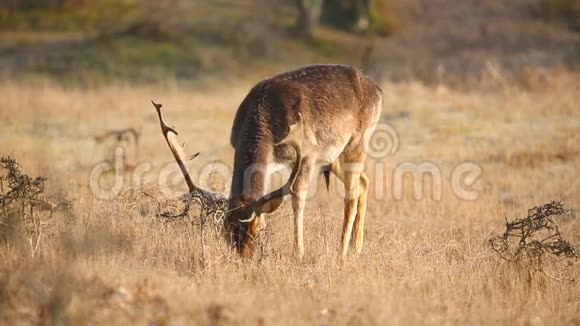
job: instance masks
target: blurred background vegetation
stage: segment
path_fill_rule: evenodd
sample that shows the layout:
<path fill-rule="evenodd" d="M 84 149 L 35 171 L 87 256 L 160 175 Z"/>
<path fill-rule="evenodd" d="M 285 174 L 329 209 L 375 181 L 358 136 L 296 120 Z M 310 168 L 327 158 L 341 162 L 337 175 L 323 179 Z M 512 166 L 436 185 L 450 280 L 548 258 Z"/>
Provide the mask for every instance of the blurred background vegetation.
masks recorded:
<path fill-rule="evenodd" d="M 0 2 L 0 74 L 14 78 L 35 75 L 48 76 L 66 81 L 85 81 L 125 79 L 147 83 L 168 77 L 191 80 L 220 80 L 239 77 L 250 77 L 309 63 L 344 63 L 359 66 L 378 79 L 460 82 L 480 77 L 482 71 L 492 66 L 506 74 L 519 73 L 528 69 L 577 68 L 580 61 L 580 1 L 575 0 L 238 0 L 4 0 Z"/>

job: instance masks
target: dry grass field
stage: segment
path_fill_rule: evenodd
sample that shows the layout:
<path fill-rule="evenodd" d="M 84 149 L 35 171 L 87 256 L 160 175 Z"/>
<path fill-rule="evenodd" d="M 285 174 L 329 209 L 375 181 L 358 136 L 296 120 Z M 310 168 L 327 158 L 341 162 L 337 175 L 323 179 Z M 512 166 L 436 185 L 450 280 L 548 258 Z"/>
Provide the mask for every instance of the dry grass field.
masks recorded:
<path fill-rule="evenodd" d="M 65 197 L 72 201 L 70 212 L 57 211 L 43 222 L 40 240 L 25 232 L 27 226 L 2 221 L 0 243 L 0 324 L 122 325 L 277 324 L 366 325 L 429 324 L 580 324 L 580 265 L 574 261 L 568 266 L 560 259 L 546 258 L 541 273 L 534 264 L 504 262 L 489 248 L 488 239 L 504 231 L 505 218 L 525 217 L 529 208 L 557 199 L 580 210 L 580 75 L 564 72 L 551 72 L 506 80 L 493 73 L 475 86 L 459 90 L 443 86 L 426 86 L 420 82 L 384 83 L 383 123 L 395 129 L 398 145 L 392 154 L 369 160 L 367 169 L 371 182 L 363 254 L 350 254 L 344 263 L 337 259 L 342 222 L 342 201 L 336 190 L 341 186 L 332 180 L 329 194 L 321 187 L 308 202 L 305 215 L 306 256 L 302 262 L 293 257 L 291 207 L 286 203 L 267 219 L 268 225 L 253 259 L 243 260 L 227 247 L 210 224 L 202 234 L 196 219 L 165 224 L 155 217 L 158 212 L 177 209 L 177 191 L 164 193 L 162 188 L 185 189 L 185 185 L 167 186 L 167 164 L 174 162 L 162 137 L 150 99 L 163 103 L 167 121 L 177 128 L 190 153 L 202 152 L 189 166 L 199 184 L 227 193 L 228 182 L 209 170 L 231 166 L 233 150 L 229 146 L 229 132 L 235 109 L 254 82 L 266 76 L 217 84 L 189 84 L 170 80 L 143 87 L 124 83 L 78 87 L 66 86 L 51 80 L 0 80 L 0 156 L 11 156 L 21 164 L 24 174 L 48 177 L 46 195 Z M 110 129 L 132 127 L 142 131 L 137 158 L 127 145 L 127 157 L 143 169 L 126 172 L 120 195 L 101 201 L 89 187 L 91 170 L 111 155 L 111 144 L 95 142 L 94 137 Z M 432 199 L 433 178 L 425 178 L 423 199 L 414 199 L 411 176 L 405 176 L 401 198 L 394 187 L 397 168 L 404 163 L 428 162 L 441 173 L 441 198 Z M 452 176 L 457 166 L 468 161 L 481 168 L 481 174 L 469 188 L 478 194 L 474 200 L 461 199 L 453 188 Z M 565 238 L 580 247 L 580 218 L 571 216 L 557 221 Z M 175 166 L 171 165 L 171 182 L 181 181 Z M 102 187 L 110 187 L 112 175 L 101 177 Z M 143 188 L 131 181 L 139 170 Z"/>

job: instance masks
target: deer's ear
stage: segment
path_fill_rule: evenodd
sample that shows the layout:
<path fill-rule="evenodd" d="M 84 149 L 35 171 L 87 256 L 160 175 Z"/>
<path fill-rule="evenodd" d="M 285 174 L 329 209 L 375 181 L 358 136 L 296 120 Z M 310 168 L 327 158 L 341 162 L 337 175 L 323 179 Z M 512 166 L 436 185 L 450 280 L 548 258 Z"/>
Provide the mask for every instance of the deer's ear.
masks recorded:
<path fill-rule="evenodd" d="M 258 216 L 264 213 L 268 214 L 273 212 L 280 207 L 284 199 L 284 197 L 277 197 L 279 198 L 274 198 L 268 201 L 256 208 L 255 212 Z"/>

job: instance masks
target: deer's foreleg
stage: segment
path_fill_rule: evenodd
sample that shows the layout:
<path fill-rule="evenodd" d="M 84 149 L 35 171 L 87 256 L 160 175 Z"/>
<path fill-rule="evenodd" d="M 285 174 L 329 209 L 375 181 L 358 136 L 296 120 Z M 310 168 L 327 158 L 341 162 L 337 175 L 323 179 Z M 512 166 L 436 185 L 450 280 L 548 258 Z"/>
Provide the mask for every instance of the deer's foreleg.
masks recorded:
<path fill-rule="evenodd" d="M 307 194 L 314 170 L 314 159 L 304 158 L 302 162 L 301 169 L 292 187 L 292 203 L 294 218 L 294 247 L 299 258 L 302 259 L 304 255 L 303 224 L 303 217 Z"/>

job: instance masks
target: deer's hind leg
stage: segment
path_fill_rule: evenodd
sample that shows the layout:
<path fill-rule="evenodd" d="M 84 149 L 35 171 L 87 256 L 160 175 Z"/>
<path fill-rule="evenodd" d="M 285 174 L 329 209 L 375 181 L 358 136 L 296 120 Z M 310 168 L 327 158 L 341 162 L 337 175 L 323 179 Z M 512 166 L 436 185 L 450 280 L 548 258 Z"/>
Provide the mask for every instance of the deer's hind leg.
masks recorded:
<path fill-rule="evenodd" d="M 357 253 L 360 253 L 362 251 L 364 232 L 364 223 L 367 205 L 367 199 L 369 184 L 369 180 L 365 172 L 361 172 L 359 182 L 359 195 L 357 203 L 357 212 L 354 226 L 354 230 L 355 248 Z"/>
<path fill-rule="evenodd" d="M 354 227 L 356 221 L 356 230 L 362 230 L 361 226 L 364 221 L 364 216 L 361 220 L 358 213 L 361 182 L 362 175 L 361 172 L 362 163 L 345 163 L 342 158 L 330 164 L 330 171 L 342 181 L 345 187 L 344 200 L 344 218 L 342 234 L 341 249 L 341 256 L 344 258 L 347 254 Z M 369 183 L 363 183 L 363 189 L 366 190 L 366 185 Z M 354 238 L 358 241 L 359 237 L 357 236 Z M 367 180 L 365 175 L 364 180 Z"/>

